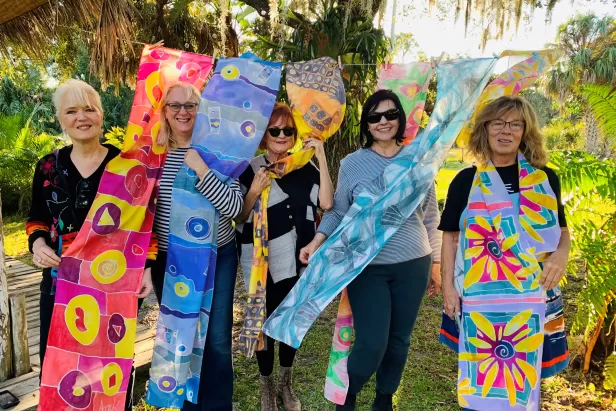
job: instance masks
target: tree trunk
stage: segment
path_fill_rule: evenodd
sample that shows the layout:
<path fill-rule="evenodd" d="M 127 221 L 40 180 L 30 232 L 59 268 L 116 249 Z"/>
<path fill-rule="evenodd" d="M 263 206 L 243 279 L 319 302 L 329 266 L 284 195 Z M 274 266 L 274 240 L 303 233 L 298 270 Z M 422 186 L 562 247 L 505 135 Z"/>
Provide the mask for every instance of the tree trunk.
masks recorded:
<path fill-rule="evenodd" d="M 602 313 L 597 323 L 592 331 L 589 335 L 588 341 L 586 345 L 586 349 L 583 367 L 583 372 L 588 373 L 592 356 L 593 351 L 598 339 L 599 339 L 607 312 L 607 309 L 611 301 L 611 298 L 606 301 Z"/>
<path fill-rule="evenodd" d="M 600 146 L 600 139 L 599 130 L 595 119 L 593 114 L 589 107 L 585 107 L 584 112 L 584 132 L 586 140 L 586 151 L 589 153 L 599 157 L 601 153 Z"/>
<path fill-rule="evenodd" d="M 10 318 L 9 312 L 8 291 L 5 266 L 4 261 L 4 244 L 1 208 L 1 199 L 0 202 L 0 382 L 3 382 L 12 376 L 12 356 Z"/>

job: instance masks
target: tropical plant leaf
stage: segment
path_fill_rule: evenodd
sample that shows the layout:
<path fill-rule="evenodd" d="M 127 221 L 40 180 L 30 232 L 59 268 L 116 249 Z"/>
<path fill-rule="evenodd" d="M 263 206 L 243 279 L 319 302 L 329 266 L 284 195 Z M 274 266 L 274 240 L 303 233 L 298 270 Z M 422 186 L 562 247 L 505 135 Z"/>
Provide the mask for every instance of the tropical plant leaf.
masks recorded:
<path fill-rule="evenodd" d="M 589 84 L 582 87 L 582 93 L 588 102 L 594 116 L 600 129 L 606 138 L 613 144 L 616 142 L 616 86 L 610 85 L 603 85 Z"/>
<path fill-rule="evenodd" d="M 606 390 L 612 390 L 616 388 L 616 351 L 614 351 L 606 360 L 603 372 L 604 377 L 604 381 L 603 385 Z"/>

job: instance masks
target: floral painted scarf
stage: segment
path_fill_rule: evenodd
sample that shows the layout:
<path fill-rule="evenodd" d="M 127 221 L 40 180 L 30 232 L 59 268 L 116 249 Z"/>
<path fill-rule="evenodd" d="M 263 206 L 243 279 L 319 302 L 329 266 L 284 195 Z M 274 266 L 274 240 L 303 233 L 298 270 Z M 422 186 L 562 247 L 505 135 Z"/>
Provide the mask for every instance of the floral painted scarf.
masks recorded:
<path fill-rule="evenodd" d="M 557 248 L 561 231 L 558 223 L 556 198 L 544 171 L 535 168 L 519 153 L 520 203 L 519 209 L 515 208 L 496 169 L 491 163 L 478 168 L 470 193 L 465 235 L 463 302 L 459 347 L 459 370 L 458 393 L 460 405 L 476 410 L 538 410 L 546 309 L 545 293 L 539 282 L 541 271 L 540 262 Z"/>

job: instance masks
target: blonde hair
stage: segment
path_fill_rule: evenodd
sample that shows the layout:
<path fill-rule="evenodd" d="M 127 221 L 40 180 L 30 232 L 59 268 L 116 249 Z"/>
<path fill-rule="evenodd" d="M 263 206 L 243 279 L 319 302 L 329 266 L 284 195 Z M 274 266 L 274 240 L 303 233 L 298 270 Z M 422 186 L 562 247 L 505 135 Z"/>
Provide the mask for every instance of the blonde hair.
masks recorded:
<path fill-rule="evenodd" d="M 519 149 L 530 164 L 535 167 L 542 167 L 546 165 L 548 161 L 548 155 L 544 145 L 543 136 L 539 130 L 537 118 L 533 108 L 524 98 L 517 96 L 503 96 L 487 104 L 477 117 L 470 137 L 469 150 L 476 160 L 483 164 L 487 164 L 491 156 L 491 152 L 488 139 L 488 123 L 493 120 L 498 119 L 512 112 L 517 112 L 525 123 L 524 131 L 522 137 Z"/>
<path fill-rule="evenodd" d="M 295 132 L 293 138 L 293 145 L 295 145 L 297 138 L 297 129 L 295 121 L 291 110 L 288 104 L 276 102 L 275 104 L 267 126 L 268 129 L 272 123 L 276 123 L 279 119 L 283 119 L 286 125 L 294 128 Z M 259 150 L 265 150 L 267 147 L 267 128 L 258 147 Z"/>
<path fill-rule="evenodd" d="M 91 107 L 97 111 L 102 117 L 104 113 L 103 110 L 100 95 L 92 86 L 83 81 L 75 79 L 68 79 L 58 86 L 53 95 L 53 103 L 56 109 L 56 116 L 60 121 L 62 111 L 67 105 L 67 100 L 71 103 L 67 106 Z"/>
<path fill-rule="evenodd" d="M 191 100 L 193 97 L 198 104 L 200 101 L 200 97 L 199 90 L 191 84 L 185 82 L 177 81 L 169 85 L 164 92 L 160 104 L 161 109 L 160 124 L 160 129 L 157 138 L 157 143 L 164 146 L 166 145 L 168 149 L 173 149 L 177 148 L 177 140 L 173 135 L 169 123 L 166 118 L 166 106 L 169 93 L 174 89 L 179 88 L 184 91 L 187 101 Z"/>

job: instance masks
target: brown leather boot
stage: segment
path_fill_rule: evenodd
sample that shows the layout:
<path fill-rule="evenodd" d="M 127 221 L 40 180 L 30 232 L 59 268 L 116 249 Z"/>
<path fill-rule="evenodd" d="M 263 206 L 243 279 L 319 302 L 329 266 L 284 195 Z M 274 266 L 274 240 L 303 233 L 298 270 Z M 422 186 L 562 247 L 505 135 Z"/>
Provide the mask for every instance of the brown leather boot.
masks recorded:
<path fill-rule="evenodd" d="M 276 396 L 276 389 L 273 374 L 269 376 L 260 376 L 261 405 L 261 411 L 278 411 Z"/>
<path fill-rule="evenodd" d="M 301 411 L 301 403 L 298 398 L 295 394 L 292 387 L 292 371 L 291 367 L 280 367 L 279 371 L 278 390 L 278 397 L 282 400 L 284 409 L 287 411 Z"/>

